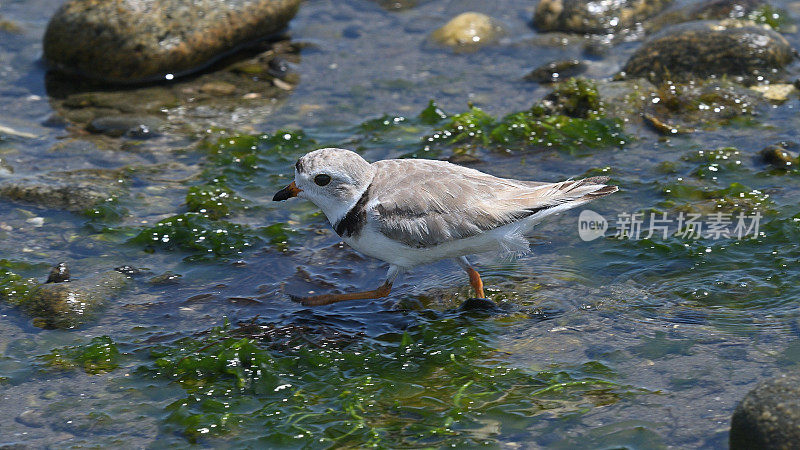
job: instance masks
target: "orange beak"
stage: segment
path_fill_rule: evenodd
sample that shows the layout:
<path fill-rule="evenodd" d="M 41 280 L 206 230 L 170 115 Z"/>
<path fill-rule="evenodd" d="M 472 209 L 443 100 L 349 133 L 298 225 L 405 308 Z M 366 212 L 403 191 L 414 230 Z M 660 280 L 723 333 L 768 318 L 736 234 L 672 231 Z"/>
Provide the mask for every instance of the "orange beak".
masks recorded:
<path fill-rule="evenodd" d="M 273 198 L 273 201 L 283 201 L 296 196 L 303 191 L 297 187 L 294 181 L 287 186 L 276 193 Z"/>

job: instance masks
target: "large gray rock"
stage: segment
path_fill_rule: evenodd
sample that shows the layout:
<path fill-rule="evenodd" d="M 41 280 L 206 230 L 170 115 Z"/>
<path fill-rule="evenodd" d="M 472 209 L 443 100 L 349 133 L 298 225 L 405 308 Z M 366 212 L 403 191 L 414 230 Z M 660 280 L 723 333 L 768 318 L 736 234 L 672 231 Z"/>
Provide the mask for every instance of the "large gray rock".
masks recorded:
<path fill-rule="evenodd" d="M 661 11 L 672 0 L 620 0 L 608 1 L 586 0 L 540 0 L 533 19 L 534 25 L 541 31 L 560 31 L 587 34 L 605 34 L 630 28 Z"/>
<path fill-rule="evenodd" d="M 740 403 L 734 412 L 731 423 L 730 440 L 730 448 L 735 450 L 764 449 L 797 449 L 800 444 L 800 374 L 790 374 L 771 379 L 761 383 L 748 393 Z"/>
<path fill-rule="evenodd" d="M 49 64 L 64 71 L 106 81 L 127 83 L 157 80 L 171 75 L 179 76 L 201 68 L 241 46 L 274 33 L 284 28 L 297 11 L 301 0 L 70 0 L 59 9 L 49 23 L 44 39 L 44 57 Z"/>
<path fill-rule="evenodd" d="M 744 21 L 728 20 L 726 21 L 702 21 L 690 22 L 666 28 L 645 42 L 630 58 L 623 69 L 627 77 L 643 77 L 655 82 L 667 80 L 679 80 L 695 77 L 707 77 L 713 75 L 739 75 L 750 79 L 771 78 L 774 72 L 790 63 L 794 57 L 793 49 L 783 36 L 773 30 Z"/>

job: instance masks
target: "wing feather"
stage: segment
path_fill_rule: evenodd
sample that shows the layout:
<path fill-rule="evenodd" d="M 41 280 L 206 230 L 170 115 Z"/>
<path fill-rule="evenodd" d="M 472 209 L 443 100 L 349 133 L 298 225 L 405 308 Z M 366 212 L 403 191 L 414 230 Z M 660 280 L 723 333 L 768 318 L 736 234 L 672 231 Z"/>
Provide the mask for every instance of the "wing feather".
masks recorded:
<path fill-rule="evenodd" d="M 430 247 L 454 240 L 467 238 L 537 214 L 547 215 L 549 209 L 564 205 L 577 206 L 598 197 L 615 192 L 618 187 L 603 185 L 607 177 L 597 177 L 554 183 L 546 183 L 499 178 L 471 169 L 441 161 L 423 160 L 385 160 L 374 163 L 377 170 L 371 189 L 371 201 L 366 207 L 382 233 L 409 246 L 419 248 Z"/>

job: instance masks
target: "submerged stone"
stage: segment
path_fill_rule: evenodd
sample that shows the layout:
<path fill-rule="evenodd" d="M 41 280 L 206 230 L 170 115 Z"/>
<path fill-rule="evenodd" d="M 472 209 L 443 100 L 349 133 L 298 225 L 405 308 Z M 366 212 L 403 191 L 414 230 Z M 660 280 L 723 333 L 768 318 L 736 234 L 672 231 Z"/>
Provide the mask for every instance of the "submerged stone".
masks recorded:
<path fill-rule="evenodd" d="M 582 74 L 586 69 L 586 64 L 582 61 L 573 59 L 571 60 L 554 61 L 538 67 L 524 77 L 525 81 L 532 81 L 540 83 L 552 83 L 564 80 Z"/>
<path fill-rule="evenodd" d="M 58 328 L 63 329 L 74 328 L 91 320 L 96 312 L 105 305 L 108 299 L 127 284 L 129 277 L 117 271 L 113 270 L 85 277 L 63 282 L 50 282 L 34 287 L 19 305 L 30 315 L 34 317 L 34 323 L 44 328 Z"/>
<path fill-rule="evenodd" d="M 66 72 L 110 82 L 130 83 L 168 79 L 198 70 L 237 48 L 283 29 L 295 14 L 300 4 L 300 0 L 228 0 L 223 2 L 206 0 L 197 1 L 181 0 L 70 0 L 61 7 L 51 19 L 44 37 L 44 58 L 51 66 Z"/>
<path fill-rule="evenodd" d="M 659 12 L 671 2 L 671 0 L 620 0 L 606 1 L 584 0 L 541 0 L 538 5 L 533 20 L 534 25 L 541 31 L 559 31 L 589 34 L 604 34 L 631 28 Z"/>
<path fill-rule="evenodd" d="M 0 198 L 13 201 L 34 204 L 45 208 L 66 210 L 72 212 L 81 212 L 107 197 L 107 193 L 99 191 L 96 186 L 89 182 L 65 182 L 43 181 L 39 179 L 15 179 L 0 184 Z"/>
<path fill-rule="evenodd" d="M 647 41 L 633 54 L 622 70 L 627 77 L 643 77 L 655 82 L 724 75 L 736 75 L 755 80 L 770 78 L 776 72 L 791 62 L 794 58 L 793 49 L 783 36 L 773 30 L 756 25 L 752 22 L 732 21 L 698 21 L 678 25 L 667 28 Z"/>
<path fill-rule="evenodd" d="M 446 24 L 432 33 L 431 38 L 436 42 L 443 45 L 465 49 L 474 49 L 478 47 L 495 43 L 503 33 L 503 28 L 496 20 L 484 14 L 473 12 L 465 12 L 452 19 Z"/>
<path fill-rule="evenodd" d="M 70 281 L 70 273 L 68 265 L 63 261 L 52 268 L 48 276 L 46 283 L 57 283 L 66 282 Z"/>
<path fill-rule="evenodd" d="M 780 168 L 791 168 L 796 166 L 798 162 L 797 154 L 792 153 L 785 148 L 784 143 L 779 143 L 777 144 L 770 145 L 763 149 L 759 154 L 764 162 Z M 795 148 L 798 145 L 794 144 Z"/>
<path fill-rule="evenodd" d="M 489 299 L 483 298 L 468 298 L 463 302 L 458 310 L 465 311 L 497 312 L 500 309 L 496 303 Z"/>
<path fill-rule="evenodd" d="M 760 85 L 753 86 L 750 88 L 762 94 L 766 99 L 778 102 L 782 102 L 787 100 L 789 96 L 797 91 L 796 87 L 793 84 L 780 83 L 776 84 Z"/>
<path fill-rule="evenodd" d="M 113 137 L 119 137 L 123 136 L 131 138 L 140 139 L 156 136 L 163 125 L 163 121 L 155 117 L 108 116 L 96 118 L 90 122 L 86 130 L 90 132 L 107 135 Z"/>
<path fill-rule="evenodd" d="M 732 417 L 730 433 L 730 446 L 731 450 L 746 449 L 787 449 L 796 448 L 800 438 L 800 374 L 789 374 L 767 380 L 759 384 L 746 395 L 737 407 Z"/>
<path fill-rule="evenodd" d="M 646 100 L 642 106 L 642 116 L 647 124 L 656 130 L 667 135 L 690 133 L 700 129 L 708 129 L 718 127 L 739 120 L 745 123 L 755 117 L 757 109 L 765 102 L 751 90 L 734 83 L 719 81 L 699 82 L 677 83 L 667 82 L 645 94 Z"/>
<path fill-rule="evenodd" d="M 705 20 L 745 19 L 758 8 L 765 5 L 764 0 L 708 0 L 701 2 L 688 5 L 679 9 L 670 11 L 660 15 L 647 23 L 646 28 L 649 33 L 656 32 L 665 27 L 674 24 L 692 21 Z"/>

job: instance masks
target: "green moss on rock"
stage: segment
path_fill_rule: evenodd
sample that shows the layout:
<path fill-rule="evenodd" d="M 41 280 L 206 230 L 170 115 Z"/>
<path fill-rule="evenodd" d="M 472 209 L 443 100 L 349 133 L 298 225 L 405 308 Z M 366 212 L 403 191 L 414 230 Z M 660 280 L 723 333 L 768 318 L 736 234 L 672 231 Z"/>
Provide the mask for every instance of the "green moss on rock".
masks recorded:
<path fill-rule="evenodd" d="M 56 348 L 49 353 L 40 357 L 47 369 L 64 370 L 80 369 L 89 374 L 95 374 L 109 372 L 118 367 L 121 354 L 112 339 L 106 335 L 93 338 L 88 344 Z"/>

